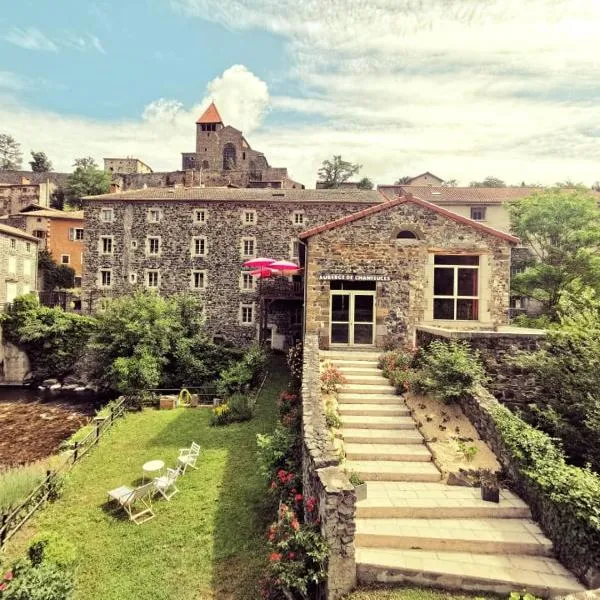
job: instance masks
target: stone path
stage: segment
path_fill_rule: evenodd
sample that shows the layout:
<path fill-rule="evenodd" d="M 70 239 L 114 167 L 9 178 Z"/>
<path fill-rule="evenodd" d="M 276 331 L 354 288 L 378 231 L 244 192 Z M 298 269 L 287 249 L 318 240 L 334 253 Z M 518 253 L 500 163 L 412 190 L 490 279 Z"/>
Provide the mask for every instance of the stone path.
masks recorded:
<path fill-rule="evenodd" d="M 505 594 L 525 588 L 535 595 L 547 597 L 582 591 L 586 589 L 553 557 L 552 544 L 533 521 L 528 506 L 508 490 L 502 490 L 500 504 L 482 501 L 479 489 L 449 486 L 441 481 L 441 476 L 407 407 L 378 369 L 378 353 L 357 351 L 329 351 L 321 353 L 321 358 L 329 360 L 341 369 L 347 381 L 338 397 L 348 469 L 355 471 L 368 483 L 368 498 L 357 503 L 355 540 L 358 575 L 360 582 L 398 582 Z"/>

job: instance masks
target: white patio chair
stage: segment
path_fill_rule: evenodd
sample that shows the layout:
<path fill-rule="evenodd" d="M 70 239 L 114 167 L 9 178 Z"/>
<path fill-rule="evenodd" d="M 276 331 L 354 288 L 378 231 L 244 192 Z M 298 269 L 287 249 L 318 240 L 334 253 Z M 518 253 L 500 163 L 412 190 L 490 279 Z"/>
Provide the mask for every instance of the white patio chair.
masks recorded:
<path fill-rule="evenodd" d="M 187 468 L 191 467 L 197 470 L 196 463 L 200 453 L 200 446 L 193 441 L 190 448 L 180 449 L 180 453 L 178 459 L 178 464 L 182 474 L 184 474 Z"/>
<path fill-rule="evenodd" d="M 166 475 L 154 478 L 155 488 L 155 493 L 159 493 L 168 501 L 179 491 L 176 485 L 176 481 L 180 474 L 181 473 L 180 468 L 174 469 L 168 468 Z"/>
<path fill-rule="evenodd" d="M 152 507 L 152 497 L 155 491 L 155 483 L 151 482 L 136 488 L 132 488 L 128 486 L 121 486 L 108 492 L 108 496 L 109 500 L 117 502 L 126 512 L 131 520 L 138 525 L 155 517 Z"/>

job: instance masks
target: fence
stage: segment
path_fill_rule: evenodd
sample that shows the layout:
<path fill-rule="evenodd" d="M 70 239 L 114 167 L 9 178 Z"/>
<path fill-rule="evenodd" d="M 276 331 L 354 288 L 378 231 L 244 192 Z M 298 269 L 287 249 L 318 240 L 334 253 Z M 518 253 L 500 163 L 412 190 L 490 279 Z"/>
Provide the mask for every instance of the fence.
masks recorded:
<path fill-rule="evenodd" d="M 111 407 L 110 412 L 106 417 L 95 417 L 94 422 L 94 427 L 85 438 L 74 445 L 73 452 L 60 467 L 53 471 L 47 471 L 44 480 L 29 495 L 20 505 L 10 512 L 0 515 L 0 550 L 3 550 L 8 542 L 45 502 L 55 497 L 58 491 L 61 477 L 97 443 L 105 431 L 107 431 L 119 417 L 123 416 L 127 408 L 127 400 L 123 397 L 118 403 Z"/>

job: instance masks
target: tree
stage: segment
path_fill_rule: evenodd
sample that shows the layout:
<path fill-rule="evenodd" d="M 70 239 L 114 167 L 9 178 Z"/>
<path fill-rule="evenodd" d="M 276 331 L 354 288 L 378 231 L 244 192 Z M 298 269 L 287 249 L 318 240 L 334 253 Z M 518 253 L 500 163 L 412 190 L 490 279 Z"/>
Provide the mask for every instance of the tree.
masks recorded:
<path fill-rule="evenodd" d="M 62 210 L 64 209 L 65 199 L 65 191 L 62 187 L 58 187 L 51 193 L 50 198 L 50 207 Z"/>
<path fill-rule="evenodd" d="M 86 196 L 97 195 L 109 192 L 111 178 L 110 174 L 100 169 L 92 157 L 83 157 L 75 160 L 74 164 L 75 170 L 68 178 L 65 190 L 65 200 L 72 208 L 81 209 L 82 205 L 82 198 Z"/>
<path fill-rule="evenodd" d="M 348 180 L 362 168 L 362 165 L 351 163 L 342 159 L 341 155 L 334 155 L 332 160 L 326 160 L 322 162 L 322 166 L 318 172 L 319 181 L 322 183 L 324 188 L 338 188 L 340 184 Z"/>
<path fill-rule="evenodd" d="M 524 272 L 518 274 L 512 279 L 513 291 L 517 294 L 533 298 L 541 302 L 549 317 L 556 320 L 558 303 L 561 294 L 576 278 L 596 290 L 600 289 L 600 214 L 595 199 L 589 192 L 579 189 L 572 190 L 552 189 L 533 193 L 527 197 L 513 201 L 508 205 L 513 232 L 531 252 L 531 259 Z"/>
<path fill-rule="evenodd" d="M 404 176 L 399 178 L 398 178 L 395 183 L 395 185 L 402 185 L 409 184 L 412 179 L 412 177 L 410 176 Z"/>
<path fill-rule="evenodd" d="M 596 181 L 593 185 L 592 183 L 591 189 L 594 191 L 600 192 L 600 181 Z"/>
<path fill-rule="evenodd" d="M 566 188 L 570 189 L 575 188 L 581 188 L 585 189 L 585 185 L 581 182 L 574 182 L 574 181 L 570 179 L 566 179 L 566 180 L 558 182 L 556 182 L 555 187 L 560 188 Z"/>
<path fill-rule="evenodd" d="M 29 163 L 33 172 L 48 172 L 52 171 L 53 167 L 51 162 L 43 151 L 35 152 L 36 151 L 31 151 L 32 160 Z"/>
<path fill-rule="evenodd" d="M 359 189 L 368 190 L 372 190 L 374 186 L 373 182 L 367 177 L 363 177 L 357 184 L 357 188 Z"/>
<path fill-rule="evenodd" d="M 455 179 L 449 179 L 451 180 L 447 180 L 442 183 L 442 187 L 457 187 L 458 183 L 459 182 Z"/>
<path fill-rule="evenodd" d="M 470 181 L 470 187 L 490 187 L 497 188 L 506 187 L 506 183 L 502 180 L 493 176 L 487 176 L 484 180 L 480 182 L 476 181 Z"/>
<path fill-rule="evenodd" d="M 0 134 L 0 170 L 19 170 L 22 165 L 22 154 L 20 148 L 20 144 L 11 136 L 7 134 Z"/>
<path fill-rule="evenodd" d="M 42 275 L 45 290 L 50 291 L 58 289 L 71 289 L 75 287 L 75 270 L 68 265 L 56 263 L 48 250 L 44 249 L 39 251 L 38 258 L 38 267 Z"/>

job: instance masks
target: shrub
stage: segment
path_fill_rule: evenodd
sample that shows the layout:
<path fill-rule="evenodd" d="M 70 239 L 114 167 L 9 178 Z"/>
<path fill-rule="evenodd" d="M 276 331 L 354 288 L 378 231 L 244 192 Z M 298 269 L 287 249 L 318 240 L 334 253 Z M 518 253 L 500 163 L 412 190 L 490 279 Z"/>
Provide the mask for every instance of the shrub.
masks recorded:
<path fill-rule="evenodd" d="M 237 393 L 246 393 L 253 387 L 258 385 L 265 369 L 267 358 L 265 353 L 258 345 L 254 345 L 245 353 L 241 360 L 236 362 L 220 373 L 220 377 L 217 383 L 217 393 L 222 397 L 228 397 Z"/>
<path fill-rule="evenodd" d="M 230 422 L 231 418 L 231 410 L 227 403 L 223 402 L 217 406 L 212 409 L 211 420 L 211 425 L 214 426 L 224 425 Z"/>
<path fill-rule="evenodd" d="M 362 484 L 366 482 L 361 478 L 359 474 L 354 471 L 351 471 L 349 475 L 349 480 L 352 485 L 356 487 L 357 486 Z"/>
<path fill-rule="evenodd" d="M 254 408 L 252 404 L 252 400 L 248 395 L 240 394 L 234 394 L 227 399 L 227 404 L 230 410 L 230 420 L 234 422 L 251 420 L 254 413 Z"/>
<path fill-rule="evenodd" d="M 325 367 L 320 376 L 320 382 L 321 390 L 327 393 L 337 392 L 338 386 L 342 385 L 347 382 L 340 369 L 326 362 Z"/>
<path fill-rule="evenodd" d="M 259 470 L 266 482 L 270 482 L 276 472 L 280 469 L 287 469 L 295 464 L 297 456 L 295 452 L 295 445 L 297 445 L 296 435 L 289 429 L 278 423 L 272 435 L 264 434 L 257 434 L 257 443 L 258 447 L 257 454 Z"/>
<path fill-rule="evenodd" d="M 37 534 L 33 539 L 29 547 L 29 556 L 32 563 L 37 564 L 46 561 L 65 569 L 69 569 L 75 565 L 77 558 L 77 551 L 74 545 L 62 538 L 56 533 Z"/>
<path fill-rule="evenodd" d="M 278 406 L 280 419 L 283 426 L 299 431 L 300 428 L 301 412 L 300 398 L 298 394 L 289 391 L 285 391 L 280 394 L 278 401 Z"/>
<path fill-rule="evenodd" d="M 68 600 L 73 597 L 73 578 L 71 573 L 51 563 L 45 563 L 34 565 L 24 561 L 15 564 L 11 571 L 4 575 L 4 582 L 0 583 L 1 600 Z M 5 579 L 10 572 L 10 580 Z"/>
<path fill-rule="evenodd" d="M 289 349 L 287 357 L 287 362 L 291 377 L 290 388 L 294 391 L 299 391 L 301 387 L 302 374 L 303 370 L 303 344 L 300 342 L 293 346 Z"/>
<path fill-rule="evenodd" d="M 379 359 L 379 368 L 381 368 L 384 376 L 389 378 L 394 371 L 401 370 L 405 370 L 409 369 L 412 363 L 414 353 L 399 349 L 394 349 L 383 354 Z"/>
<path fill-rule="evenodd" d="M 466 343 L 452 341 L 448 343 L 435 340 L 421 353 L 419 368 L 409 382 L 411 386 L 446 403 L 455 402 L 473 390 L 476 385 L 484 383 L 486 379 L 485 370 L 480 360 L 479 353 L 472 351 Z"/>

